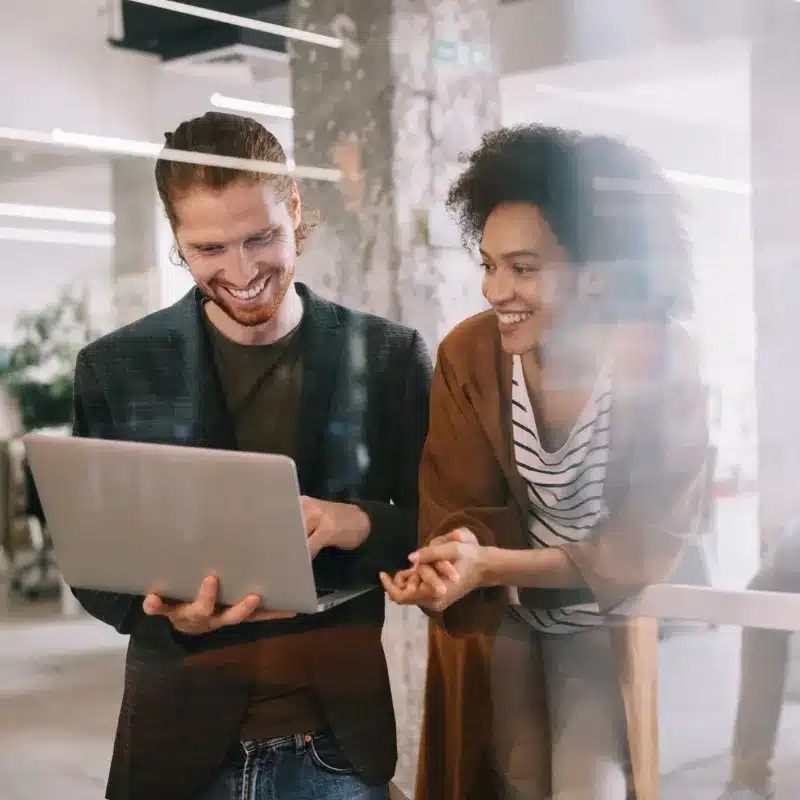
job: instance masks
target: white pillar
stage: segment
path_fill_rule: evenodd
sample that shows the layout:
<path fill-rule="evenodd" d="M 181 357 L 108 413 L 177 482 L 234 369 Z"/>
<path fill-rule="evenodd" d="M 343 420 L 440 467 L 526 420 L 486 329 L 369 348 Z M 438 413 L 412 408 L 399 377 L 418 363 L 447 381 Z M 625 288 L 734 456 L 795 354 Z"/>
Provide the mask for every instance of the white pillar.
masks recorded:
<path fill-rule="evenodd" d="M 156 205 L 154 210 L 156 218 L 155 222 L 157 235 L 156 240 L 156 264 L 158 275 L 158 284 L 159 292 L 158 299 L 159 307 L 171 305 L 184 296 L 195 284 L 193 279 L 187 268 L 180 263 L 174 245 L 174 237 L 160 200 L 156 197 Z"/>
<path fill-rule="evenodd" d="M 177 300 L 193 285 L 192 276 L 172 258 L 173 241 L 172 234 L 156 190 L 153 172 L 155 163 L 152 159 L 130 158 L 117 158 L 111 163 L 115 242 L 112 269 L 112 283 L 117 326 L 124 325 Z"/>

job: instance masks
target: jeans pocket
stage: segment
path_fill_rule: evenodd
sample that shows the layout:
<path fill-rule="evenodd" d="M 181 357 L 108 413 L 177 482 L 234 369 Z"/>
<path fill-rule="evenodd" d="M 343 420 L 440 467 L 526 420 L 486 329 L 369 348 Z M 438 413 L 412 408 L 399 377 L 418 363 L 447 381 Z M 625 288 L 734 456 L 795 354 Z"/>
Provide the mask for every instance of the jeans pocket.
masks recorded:
<path fill-rule="evenodd" d="M 334 736 L 329 733 L 312 736 L 308 749 L 308 752 L 312 762 L 321 769 L 331 774 L 338 775 L 356 775 L 356 769 L 345 756 Z"/>

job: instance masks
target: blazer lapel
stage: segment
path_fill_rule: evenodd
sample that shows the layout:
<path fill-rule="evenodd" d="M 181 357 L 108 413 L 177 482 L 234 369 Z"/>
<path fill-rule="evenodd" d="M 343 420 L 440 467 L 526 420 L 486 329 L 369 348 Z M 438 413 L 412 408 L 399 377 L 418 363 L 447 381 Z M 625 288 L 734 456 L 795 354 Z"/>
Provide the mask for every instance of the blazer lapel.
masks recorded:
<path fill-rule="evenodd" d="M 325 479 L 327 460 L 326 444 L 329 437 L 329 426 L 331 405 L 336 388 L 341 352 L 341 322 L 336 307 L 315 295 L 304 285 L 299 283 L 295 285 L 304 303 L 305 311 L 300 331 L 303 355 L 303 382 L 301 396 L 297 450 L 295 459 L 302 492 L 316 496 L 326 496 L 322 483 Z"/>
<path fill-rule="evenodd" d="M 177 304 L 178 316 L 176 326 L 179 337 L 181 358 L 178 370 L 182 375 L 182 388 L 186 397 L 190 398 L 189 406 L 191 413 L 189 443 L 194 446 L 229 450 L 238 449 L 232 421 L 228 412 L 220 383 L 215 369 L 211 347 L 203 319 L 203 299 L 199 290 L 194 289 Z"/>
<path fill-rule="evenodd" d="M 336 389 L 341 353 L 341 322 L 336 307 L 315 295 L 305 285 L 297 283 L 297 290 L 304 302 L 305 311 L 299 334 L 302 338 L 303 362 L 303 376 L 296 461 L 301 489 L 304 493 L 319 495 L 324 488 L 321 484 L 326 472 L 326 447 L 332 399 Z M 185 397 L 190 398 L 190 445 L 219 449 L 237 449 L 234 429 L 214 365 L 211 347 L 203 319 L 202 296 L 196 288 L 178 303 L 176 329 L 179 341 L 180 365 L 176 368 L 182 376 L 180 383 Z"/>

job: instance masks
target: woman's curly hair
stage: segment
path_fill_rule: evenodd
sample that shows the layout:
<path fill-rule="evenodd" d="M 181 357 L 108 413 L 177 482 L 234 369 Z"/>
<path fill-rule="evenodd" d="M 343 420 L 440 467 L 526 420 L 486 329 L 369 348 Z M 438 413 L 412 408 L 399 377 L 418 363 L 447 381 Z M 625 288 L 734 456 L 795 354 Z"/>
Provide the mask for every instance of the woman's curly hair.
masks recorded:
<path fill-rule="evenodd" d="M 685 315 L 692 311 L 692 270 L 688 242 L 681 222 L 682 208 L 677 194 L 653 162 L 643 153 L 611 137 L 590 135 L 543 125 L 523 125 L 495 130 L 484 135 L 480 147 L 461 158 L 468 166 L 448 191 L 447 208 L 459 224 L 465 246 L 470 247 L 479 242 L 487 219 L 499 205 L 519 203 L 535 205 L 575 265 L 598 264 L 607 269 L 608 299 L 614 316 Z"/>

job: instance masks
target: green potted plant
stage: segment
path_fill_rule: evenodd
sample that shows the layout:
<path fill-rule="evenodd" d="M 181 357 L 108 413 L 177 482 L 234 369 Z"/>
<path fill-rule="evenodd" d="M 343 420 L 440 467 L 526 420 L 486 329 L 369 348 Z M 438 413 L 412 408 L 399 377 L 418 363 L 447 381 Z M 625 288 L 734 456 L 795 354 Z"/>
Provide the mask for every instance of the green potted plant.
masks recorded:
<path fill-rule="evenodd" d="M 56 301 L 35 312 L 22 313 L 16 323 L 17 340 L 8 351 L 5 363 L 0 368 L 0 378 L 5 384 L 8 393 L 18 404 L 24 431 L 69 425 L 72 412 L 72 387 L 75 359 L 80 348 L 93 338 L 89 317 L 88 292 L 65 289 Z"/>

